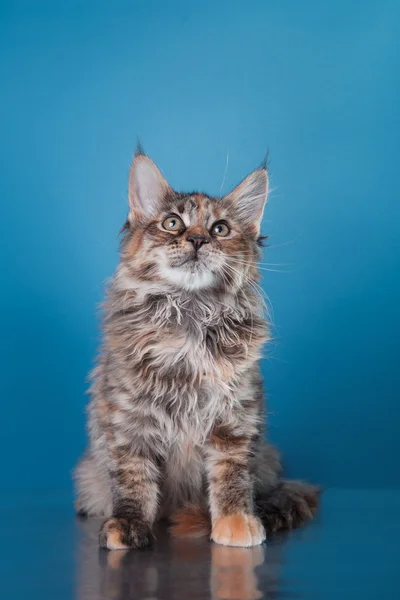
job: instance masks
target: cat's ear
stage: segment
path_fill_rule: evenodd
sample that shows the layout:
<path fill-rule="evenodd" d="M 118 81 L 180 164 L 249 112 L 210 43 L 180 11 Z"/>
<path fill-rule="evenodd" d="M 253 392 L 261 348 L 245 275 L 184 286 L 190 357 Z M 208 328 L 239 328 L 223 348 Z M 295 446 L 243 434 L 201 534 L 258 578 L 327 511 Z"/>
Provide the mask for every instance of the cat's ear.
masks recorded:
<path fill-rule="evenodd" d="M 171 189 L 169 185 L 154 162 L 146 155 L 143 152 L 139 146 L 130 170 L 129 183 L 129 219 L 131 224 L 142 217 L 149 217 L 157 213 L 166 195 Z"/>
<path fill-rule="evenodd" d="M 268 188 L 268 174 L 266 168 L 261 167 L 250 174 L 235 188 L 224 198 L 231 203 L 239 220 L 259 235 L 264 208 L 267 200 Z"/>

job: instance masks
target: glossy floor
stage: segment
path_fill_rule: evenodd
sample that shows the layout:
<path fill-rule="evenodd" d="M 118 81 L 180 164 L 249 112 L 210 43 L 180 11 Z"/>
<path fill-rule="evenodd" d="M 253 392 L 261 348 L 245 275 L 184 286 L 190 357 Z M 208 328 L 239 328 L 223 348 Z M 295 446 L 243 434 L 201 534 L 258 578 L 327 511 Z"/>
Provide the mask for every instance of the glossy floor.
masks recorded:
<path fill-rule="evenodd" d="M 322 510 L 314 523 L 287 536 L 273 540 L 260 547 L 250 549 L 230 548 L 214 545 L 205 540 L 171 540 L 163 526 L 157 532 L 157 539 L 152 549 L 126 552 L 99 550 L 97 543 L 98 521 L 79 521 L 74 517 L 67 496 L 56 494 L 3 495 L 0 514 L 1 548 L 0 572 L 1 576 L 0 598 L 6 600 L 126 600 L 130 599 L 151 600 L 185 600 L 222 599 L 226 600 L 281 599 L 359 599 L 396 600 L 400 598 L 400 491 L 360 491 L 330 490 L 324 493 Z"/>

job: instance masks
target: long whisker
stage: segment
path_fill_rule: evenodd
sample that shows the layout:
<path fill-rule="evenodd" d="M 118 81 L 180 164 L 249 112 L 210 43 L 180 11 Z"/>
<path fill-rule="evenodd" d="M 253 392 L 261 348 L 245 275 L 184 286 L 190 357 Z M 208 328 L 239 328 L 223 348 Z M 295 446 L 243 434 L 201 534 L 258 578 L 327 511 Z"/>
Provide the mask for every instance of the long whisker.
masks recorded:
<path fill-rule="evenodd" d="M 229 261 L 235 262 L 236 264 L 240 264 L 250 266 L 254 266 L 258 269 L 264 271 L 287 273 L 295 272 L 299 269 L 289 269 L 281 270 L 268 268 L 271 266 L 281 266 L 283 267 L 294 266 L 294 263 L 275 263 L 257 262 L 256 260 L 252 260 L 248 261 L 241 258 L 229 257 Z"/>
<path fill-rule="evenodd" d="M 225 181 L 227 173 L 229 161 L 229 155 L 227 150 L 226 158 L 226 162 L 225 169 L 222 181 L 220 188 L 220 191 L 222 191 Z"/>
<path fill-rule="evenodd" d="M 258 270 L 263 271 L 286 273 L 295 272 L 295 270 L 288 270 L 272 269 L 268 267 L 264 267 L 259 265 L 267 264 L 269 263 L 258 263 L 255 261 L 251 262 L 243 261 L 242 260 L 230 257 L 229 261 L 235 262 L 237 264 L 243 265 L 251 267 L 252 266 L 256 267 Z"/>
<path fill-rule="evenodd" d="M 240 262 L 250 264 L 266 266 L 293 266 L 294 263 L 276 263 L 260 262 L 255 260 L 250 261 L 246 261 L 246 260 L 234 257 L 229 257 L 229 260 L 232 260 L 236 262 Z"/>
<path fill-rule="evenodd" d="M 247 353 L 251 345 L 253 337 L 254 323 L 254 318 L 253 311 L 250 311 L 251 326 L 250 333 L 249 345 L 247 346 L 246 351 Z M 226 268 L 230 269 L 228 265 L 223 265 L 220 272 L 224 273 L 225 269 Z M 242 279 L 243 275 L 244 274 L 241 274 L 237 271 Z M 264 303 L 262 297 L 261 299 L 264 307 Z M 265 308 L 266 312 L 268 311 Z"/>
<path fill-rule="evenodd" d="M 247 284 L 253 288 L 253 290 L 260 300 L 269 320 L 273 317 L 273 306 L 271 301 L 269 297 L 265 291 L 253 280 L 248 277 L 245 273 L 241 272 L 236 269 L 231 265 L 227 264 L 223 266 L 224 269 L 228 269 L 228 275 L 229 271 L 234 274 L 238 275 L 240 279 L 244 279 Z"/>
<path fill-rule="evenodd" d="M 294 238 L 295 239 L 289 240 L 289 241 L 274 245 L 268 245 L 268 249 L 270 249 L 279 248 L 284 246 L 289 245 L 296 242 L 297 240 L 301 238 L 303 234 L 301 233 Z"/>

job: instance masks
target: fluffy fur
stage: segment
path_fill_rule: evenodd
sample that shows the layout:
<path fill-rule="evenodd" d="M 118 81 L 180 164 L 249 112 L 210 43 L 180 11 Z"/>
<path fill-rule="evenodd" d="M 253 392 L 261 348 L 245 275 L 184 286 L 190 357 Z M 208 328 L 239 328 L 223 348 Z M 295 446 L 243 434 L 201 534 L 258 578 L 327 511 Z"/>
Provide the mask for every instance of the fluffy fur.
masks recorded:
<path fill-rule="evenodd" d="M 197 193 L 185 194 L 174 192 L 153 162 L 146 156 L 138 152 L 131 168 L 129 191 L 130 212 L 124 230 L 120 264 L 111 283 L 104 307 L 104 340 L 92 378 L 91 399 L 88 410 L 90 445 L 76 470 L 77 494 L 76 508 L 80 514 L 103 516 L 107 519 L 100 531 L 100 544 L 110 549 L 145 546 L 150 542 L 155 521 L 166 516 L 175 522 L 173 530 L 177 535 L 208 533 L 214 541 L 227 545 L 250 546 L 263 542 L 267 533 L 300 525 L 315 514 L 318 490 L 301 482 L 279 482 L 280 464 L 276 451 L 263 440 L 264 404 L 258 361 L 269 334 L 257 285 L 260 223 L 267 195 L 268 177 L 264 167 L 252 173 L 224 199 Z"/>

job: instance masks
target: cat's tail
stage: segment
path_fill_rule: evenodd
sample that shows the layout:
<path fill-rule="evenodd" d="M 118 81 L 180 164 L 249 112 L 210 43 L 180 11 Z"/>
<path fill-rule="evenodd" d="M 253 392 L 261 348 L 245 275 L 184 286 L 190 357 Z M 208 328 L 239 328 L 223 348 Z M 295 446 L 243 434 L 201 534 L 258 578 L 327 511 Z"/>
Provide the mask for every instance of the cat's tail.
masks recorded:
<path fill-rule="evenodd" d="M 262 521 L 268 535 L 269 535 L 299 527 L 312 520 L 316 513 L 319 504 L 320 488 L 300 481 L 291 481 L 281 480 L 268 492 L 259 494 L 256 500 L 256 512 Z M 173 514 L 171 518 L 171 532 L 174 537 L 198 537 L 211 535 L 211 521 L 209 513 L 205 507 L 188 505 Z"/>
<path fill-rule="evenodd" d="M 170 517 L 171 524 L 170 531 L 173 537 L 194 537 L 211 536 L 211 518 L 205 506 L 200 506 L 189 504 L 178 510 Z"/>
<path fill-rule="evenodd" d="M 301 481 L 289 480 L 281 480 L 268 492 L 260 493 L 256 500 L 256 506 L 258 514 L 262 521 L 268 535 L 272 535 L 279 532 L 286 531 L 299 527 L 312 520 L 317 512 L 321 492 L 321 488 Z"/>

